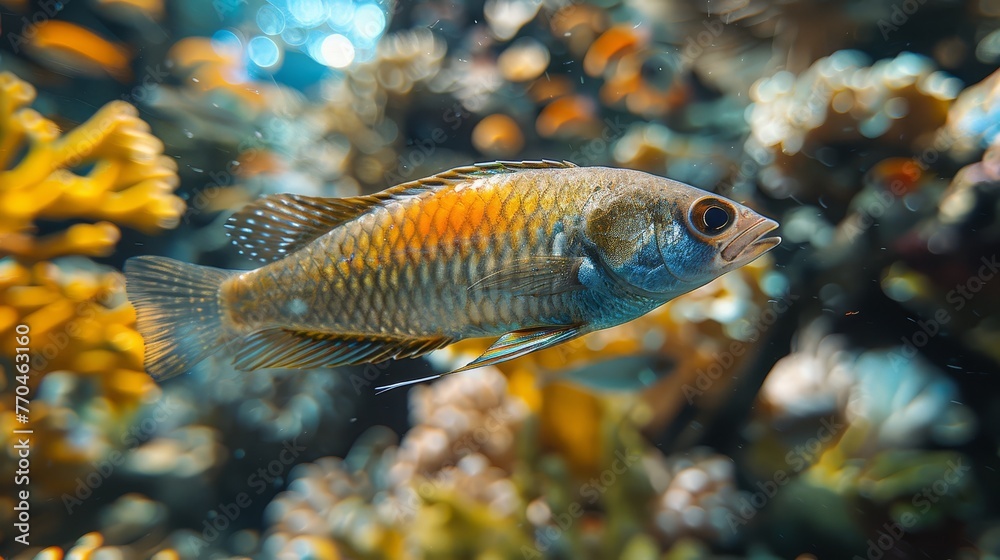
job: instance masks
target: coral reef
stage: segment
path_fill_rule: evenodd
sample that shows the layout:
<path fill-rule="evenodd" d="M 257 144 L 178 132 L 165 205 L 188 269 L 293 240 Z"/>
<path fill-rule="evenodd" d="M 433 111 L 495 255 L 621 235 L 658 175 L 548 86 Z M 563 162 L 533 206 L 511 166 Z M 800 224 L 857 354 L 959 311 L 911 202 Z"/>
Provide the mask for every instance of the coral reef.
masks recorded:
<path fill-rule="evenodd" d="M 683 537 L 692 537 L 713 541 L 727 541 L 733 537 L 731 520 L 735 518 L 738 492 L 735 481 L 735 469 L 732 460 L 724 456 L 710 453 L 706 448 L 694 449 L 690 456 L 672 457 L 668 460 L 662 460 L 660 473 L 652 469 L 651 481 L 658 494 L 654 515 L 655 531 L 662 540 L 672 544 Z"/>
<path fill-rule="evenodd" d="M 266 514 L 272 524 L 263 544 L 264 553 L 276 557 L 302 550 L 322 558 L 355 557 L 389 557 L 440 558 L 476 557 L 486 549 L 503 557 L 554 555 L 585 558 L 602 557 L 587 542 L 616 557 L 621 551 L 657 541 L 672 543 L 685 536 L 724 541 L 725 518 L 734 511 L 737 496 L 731 459 L 703 450 L 667 458 L 639 442 L 634 433 L 607 433 L 597 436 L 616 449 L 608 453 L 612 466 L 589 479 L 575 479 L 560 455 L 538 454 L 530 442 L 538 419 L 519 398 L 508 395 L 505 378 L 495 369 L 486 368 L 468 375 L 450 377 L 430 387 L 420 387 L 411 394 L 411 413 L 414 426 L 396 447 L 393 435 L 375 427 L 362 438 L 345 459 L 327 458 L 297 468 L 288 489 L 271 503 Z M 620 523 L 631 523 L 634 531 L 649 532 L 632 536 L 611 529 Z M 648 506 L 653 525 L 642 526 Z"/>
<path fill-rule="evenodd" d="M 779 198 L 794 196 L 813 202 L 822 197 L 828 205 L 842 202 L 854 193 L 853 170 L 866 167 L 866 160 L 837 149 L 840 145 L 862 143 L 870 147 L 865 152 L 869 166 L 879 154 L 918 153 L 930 143 L 931 137 L 944 122 L 959 90 L 959 82 L 934 69 L 930 60 L 911 53 L 903 53 L 894 59 L 879 61 L 872 65 L 864 54 L 854 51 L 842 51 L 819 60 L 800 76 L 782 72 L 756 82 L 750 92 L 755 103 L 748 119 L 752 132 L 746 148 L 761 167 L 759 173 L 762 189 Z M 846 169 L 846 173 L 838 176 L 837 169 Z"/>
<path fill-rule="evenodd" d="M 524 508 L 517 489 L 510 479 L 515 465 L 515 435 L 527 415 L 527 407 L 506 393 L 506 380 L 495 370 L 485 369 L 467 376 L 456 376 L 430 388 L 420 387 L 412 394 L 411 411 L 415 425 L 397 447 L 390 444 L 392 437 L 376 430 L 363 437 L 344 461 L 328 458 L 296 469 L 288 492 L 277 497 L 266 513 L 273 523 L 263 547 L 278 555 L 280 550 L 292 550 L 304 535 L 320 541 L 331 536 L 336 540 L 326 547 L 364 556 L 384 554 L 447 558 L 467 555 L 476 538 L 449 542 L 452 531 L 473 532 L 516 555 L 519 542 L 526 539 L 508 540 L 519 533 L 513 521 L 501 522 Z"/>
<path fill-rule="evenodd" d="M 948 520 L 967 518 L 977 510 L 974 478 L 965 466 L 970 459 L 957 452 L 924 449 L 929 445 L 935 448 L 957 447 L 970 441 L 977 429 L 975 417 L 965 404 L 956 384 L 924 359 L 913 346 L 861 351 L 852 347 L 844 335 L 829 334 L 830 322 L 817 320 L 801 332 L 796 351 L 778 361 L 765 380 L 760 395 L 763 413 L 758 421 L 769 423 L 774 429 L 761 439 L 758 473 L 767 478 L 772 472 L 792 473 L 782 500 L 817 500 L 824 504 L 829 516 L 807 516 L 795 523 L 804 531 L 822 535 L 829 526 L 840 526 L 847 542 L 859 547 L 871 534 L 849 511 L 860 503 L 878 520 L 875 526 L 898 526 L 906 529 L 899 537 L 909 540 L 908 534 L 947 532 Z M 786 514 L 776 513 L 776 522 L 789 523 Z"/>
<path fill-rule="evenodd" d="M 28 105 L 35 99 L 35 88 L 7 72 L 0 74 L 0 160 L 5 170 L 0 173 L 0 227 L 2 279 L 0 283 L 0 331 L 3 337 L 2 355 L 13 364 L 15 331 L 20 324 L 27 327 L 34 352 L 27 384 L 31 390 L 30 425 L 36 439 L 46 443 L 36 451 L 36 460 L 48 466 L 34 493 L 41 507 L 51 513 L 34 524 L 39 535 L 50 534 L 60 526 L 56 512 L 64 508 L 60 496 L 73 491 L 96 465 L 127 446 L 122 433 L 140 409 L 154 401 L 160 392 L 142 368 L 142 340 L 134 325 L 134 313 L 124 296 L 124 282 L 120 272 L 82 257 L 110 255 L 121 235 L 119 225 L 151 234 L 177 225 L 185 203 L 171 193 L 177 185 L 174 161 L 162 154 L 162 146 L 130 104 L 112 101 L 79 127 L 65 133 Z M 6 439 L 16 425 L 15 412 L 6 400 L 1 415 Z M 41 236 L 35 235 L 45 220 L 57 224 L 69 220 L 83 221 Z M 13 462 L 2 469 L 13 478 Z"/>
<path fill-rule="evenodd" d="M 35 98 L 34 87 L 9 73 L 0 73 L 0 165 L 0 224 L 1 256 L 15 256 L 21 261 L 42 261 L 69 254 L 106 257 L 113 250 L 121 234 L 116 224 L 150 233 L 177 226 L 185 204 L 171 192 L 177 187 L 176 163 L 162 154 L 163 144 L 152 135 L 133 107 L 121 102 L 109 103 L 74 130 L 62 135 L 57 125 L 28 106 Z M 37 220 L 65 220 L 69 219 L 100 220 L 92 224 L 76 224 L 59 233 L 39 238 L 33 235 Z"/>

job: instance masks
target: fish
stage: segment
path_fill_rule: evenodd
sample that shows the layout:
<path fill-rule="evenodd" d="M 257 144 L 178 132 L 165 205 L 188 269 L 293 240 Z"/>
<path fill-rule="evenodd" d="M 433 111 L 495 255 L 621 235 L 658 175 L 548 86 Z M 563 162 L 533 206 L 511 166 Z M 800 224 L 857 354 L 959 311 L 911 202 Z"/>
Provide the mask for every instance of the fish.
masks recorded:
<path fill-rule="evenodd" d="M 648 388 L 674 372 L 677 364 L 668 357 L 650 353 L 641 353 L 605 359 L 566 370 L 548 371 L 542 374 L 543 385 L 558 382 L 565 382 L 581 386 L 595 393 L 634 393 Z"/>
<path fill-rule="evenodd" d="M 579 167 L 568 161 L 539 160 L 518 162 L 500 161 L 460 167 L 364 196 L 335 198 L 280 194 L 260 198 L 235 213 L 225 224 L 235 245 L 262 265 L 254 270 L 228 270 L 186 263 L 160 256 L 134 256 L 125 263 L 126 292 L 137 313 L 137 328 L 145 342 L 144 368 L 158 382 L 191 370 L 197 363 L 225 348 L 237 370 L 322 368 L 418 357 L 466 338 L 497 337 L 480 357 L 453 371 L 376 388 L 383 391 L 517 358 L 638 317 L 691 290 L 752 261 L 780 244 L 776 222 L 735 201 L 679 182 L 638 171 L 604 167 Z"/>
<path fill-rule="evenodd" d="M 58 72 L 65 72 L 71 75 L 98 77 L 109 76 L 125 84 L 132 80 L 131 61 L 135 54 L 120 43 L 109 41 L 87 28 L 68 22 L 57 20 L 43 20 L 34 26 L 34 34 L 26 41 L 15 35 L 11 38 L 24 43 L 28 53 L 41 63 Z"/>

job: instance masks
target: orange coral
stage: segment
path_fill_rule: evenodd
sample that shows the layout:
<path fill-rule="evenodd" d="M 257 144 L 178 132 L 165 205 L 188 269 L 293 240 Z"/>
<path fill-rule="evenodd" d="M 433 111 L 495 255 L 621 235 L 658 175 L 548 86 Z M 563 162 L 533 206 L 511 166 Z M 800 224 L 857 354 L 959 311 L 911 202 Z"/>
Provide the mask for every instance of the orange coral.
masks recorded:
<path fill-rule="evenodd" d="M 33 38 L 27 42 L 27 49 L 36 58 L 48 65 L 60 70 L 67 70 L 75 74 L 88 74 L 97 76 L 106 74 L 124 83 L 130 81 L 132 77 L 130 63 L 133 55 L 125 47 L 107 40 L 86 28 L 67 22 L 55 20 L 46 20 L 37 24 Z"/>

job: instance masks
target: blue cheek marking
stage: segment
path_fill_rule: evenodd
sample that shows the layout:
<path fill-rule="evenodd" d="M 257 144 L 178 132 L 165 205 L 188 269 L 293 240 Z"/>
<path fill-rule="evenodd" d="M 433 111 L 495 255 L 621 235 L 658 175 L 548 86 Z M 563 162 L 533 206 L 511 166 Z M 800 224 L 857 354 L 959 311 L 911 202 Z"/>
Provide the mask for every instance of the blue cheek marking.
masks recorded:
<path fill-rule="evenodd" d="M 602 287 L 604 281 L 591 259 L 587 258 L 580 267 L 578 271 L 578 278 L 581 283 L 588 288 L 595 289 Z"/>
<path fill-rule="evenodd" d="M 633 257 L 625 266 L 621 275 L 631 283 L 647 291 L 660 293 L 669 292 L 676 286 L 677 280 L 669 271 L 657 244 L 655 238 L 650 240 L 635 253 Z"/>
<path fill-rule="evenodd" d="M 669 247 L 664 247 L 661 253 L 668 269 L 677 277 L 687 283 L 704 283 L 699 279 L 710 273 L 715 254 L 713 248 L 689 237 L 687 237 Z"/>

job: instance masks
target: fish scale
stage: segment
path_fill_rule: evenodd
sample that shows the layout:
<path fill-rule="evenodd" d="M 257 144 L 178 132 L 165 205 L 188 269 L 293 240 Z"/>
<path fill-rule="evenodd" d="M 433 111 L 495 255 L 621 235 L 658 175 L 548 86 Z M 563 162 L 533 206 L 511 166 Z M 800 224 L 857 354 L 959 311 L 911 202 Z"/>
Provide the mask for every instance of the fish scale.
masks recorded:
<path fill-rule="evenodd" d="M 511 302 L 485 294 L 476 301 L 460 289 L 451 289 L 453 297 L 441 299 L 437 295 L 442 286 L 467 286 L 487 272 L 482 268 L 465 267 L 454 257 L 465 258 L 475 250 L 473 240 L 461 235 L 466 213 L 477 205 L 471 199 L 478 199 L 484 208 L 512 205 L 517 185 L 502 183 L 491 189 L 468 189 L 436 193 L 433 200 L 413 200 L 402 203 L 405 211 L 377 210 L 368 217 L 324 237 L 309 251 L 322 253 L 332 260 L 348 258 L 351 264 L 346 275 L 344 268 L 334 268 L 334 284 L 344 284 L 344 293 L 355 297 L 344 297 L 325 305 L 311 305 L 309 314 L 304 317 L 292 317 L 282 310 L 271 308 L 275 315 L 260 323 L 248 325 L 251 329 L 273 324 L 325 324 L 334 328 L 385 334 L 407 334 L 399 325 L 417 324 L 426 328 L 433 322 L 440 334 L 454 334 L 462 327 L 449 319 L 459 312 L 469 313 L 483 331 L 510 323 L 539 308 L 536 302 L 529 302 L 520 309 L 510 308 Z M 500 242 L 493 245 L 494 266 L 501 266 L 510 260 L 550 249 L 549 244 L 537 230 L 546 221 L 553 228 L 554 220 L 545 220 L 540 205 L 532 201 L 508 214 L 498 213 L 494 229 L 512 233 L 494 238 Z M 259 269 L 259 274 L 269 274 L 292 289 L 284 297 L 308 300 L 308 291 L 297 287 L 314 285 L 315 273 L 309 268 L 287 268 L 283 260 Z M 405 271 L 408 266 L 415 270 L 418 282 L 407 287 L 386 280 L 385 270 Z M 399 236 L 394 246 L 388 243 L 394 239 L 384 233 L 390 224 L 414 237 Z M 484 308 L 500 309 L 499 320 L 484 324 Z M 255 302 L 263 297 L 263 293 L 252 293 L 247 296 Z M 430 240 L 425 242 L 417 236 L 425 231 Z M 533 205 L 536 216 L 524 215 Z M 245 278 L 244 282 L 253 285 L 255 279 Z M 386 262 L 382 257 L 387 254 L 393 256 Z"/>
<path fill-rule="evenodd" d="M 130 298 L 136 306 L 140 333 L 147 339 L 147 370 L 159 379 L 178 374 L 222 346 L 234 348 L 234 365 L 241 370 L 268 367 L 323 367 L 416 356 L 468 337 L 499 336 L 482 356 L 458 371 L 504 361 L 630 320 L 763 254 L 779 242 L 765 235 L 777 225 L 739 204 L 684 184 L 634 171 L 604 168 L 580 168 L 565 162 L 500 162 L 462 167 L 365 196 L 341 199 L 282 194 L 261 198 L 234 215 L 227 224 L 235 242 L 265 265 L 249 272 L 221 271 L 156 257 L 134 257 L 126 266 Z M 189 301 L 202 302 L 198 309 L 190 309 Z"/>

